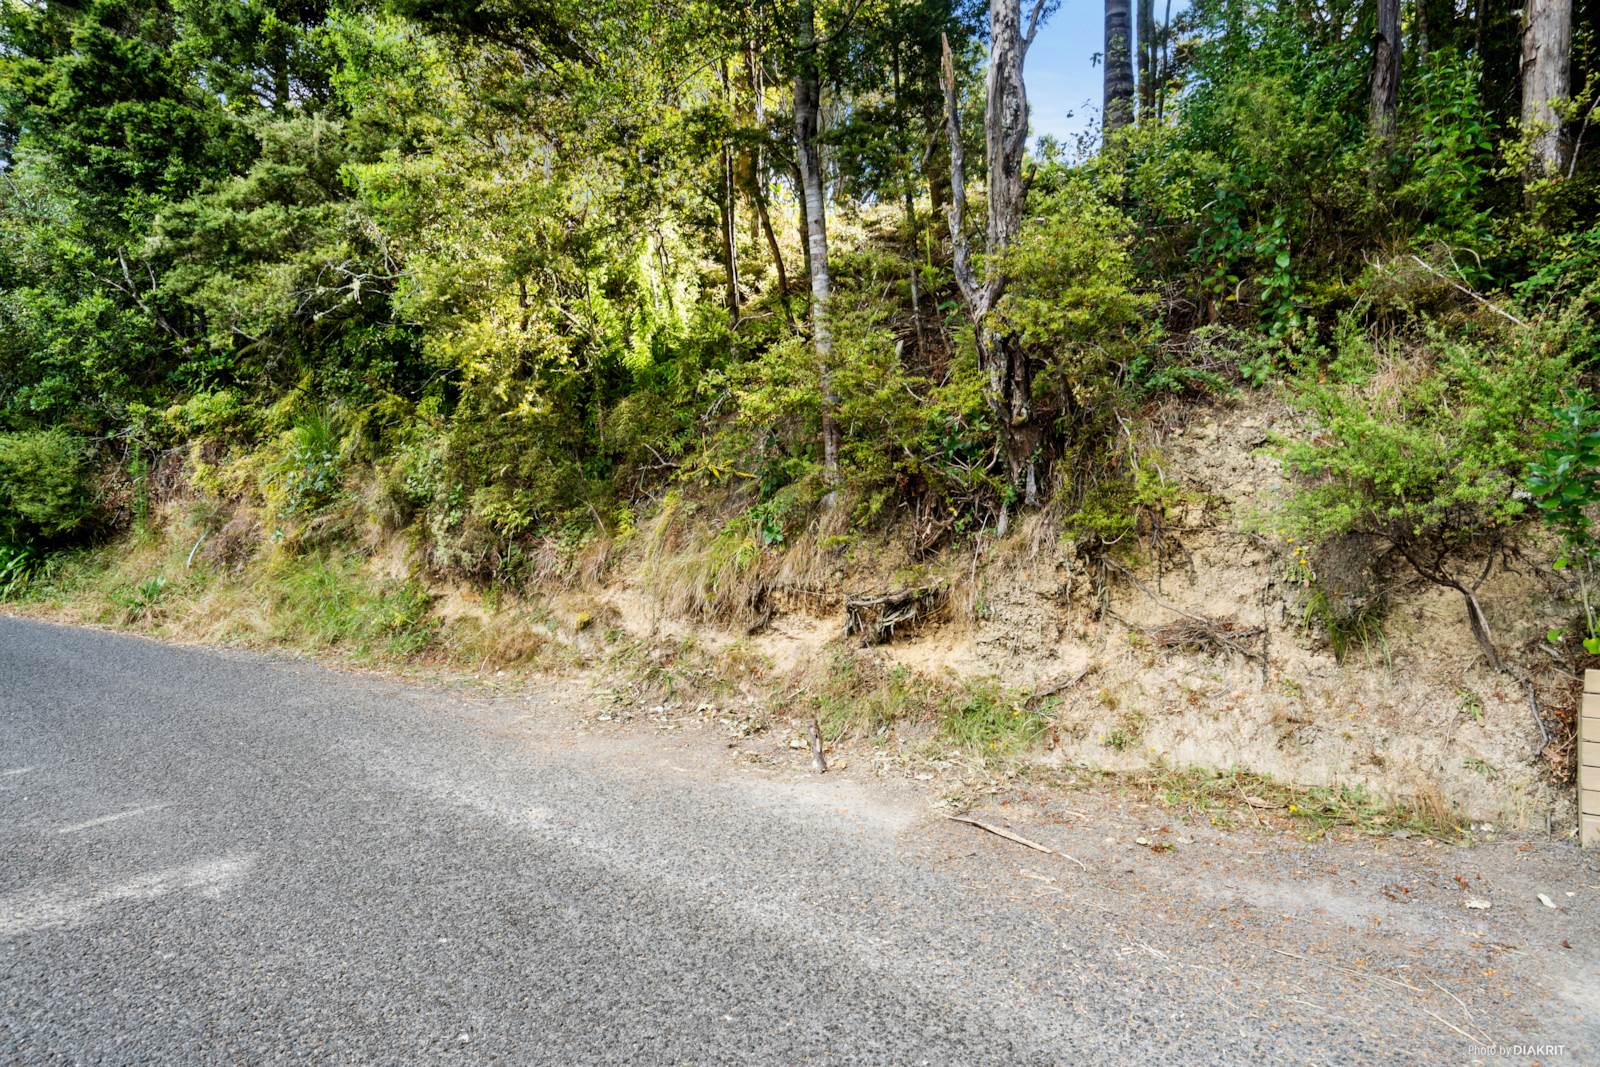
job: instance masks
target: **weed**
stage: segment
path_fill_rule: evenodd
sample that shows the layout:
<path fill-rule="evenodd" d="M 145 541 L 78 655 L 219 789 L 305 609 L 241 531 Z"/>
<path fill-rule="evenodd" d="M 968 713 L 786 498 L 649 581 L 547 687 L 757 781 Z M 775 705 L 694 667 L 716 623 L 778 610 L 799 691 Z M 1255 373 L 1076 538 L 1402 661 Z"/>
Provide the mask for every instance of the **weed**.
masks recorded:
<path fill-rule="evenodd" d="M 1342 662 L 1350 649 L 1359 646 L 1370 663 L 1373 650 L 1378 651 L 1384 663 L 1389 664 L 1390 658 L 1384 626 L 1386 607 L 1381 601 L 1365 605 L 1353 612 L 1343 612 L 1336 610 L 1332 601 L 1323 590 L 1313 585 L 1307 596 L 1305 611 L 1306 623 L 1322 627 L 1337 661 Z"/>
<path fill-rule="evenodd" d="M 855 733 L 868 735 L 880 733 L 896 722 L 923 717 L 933 709 L 927 698 L 929 686 L 901 664 L 884 669 L 878 662 L 841 650 L 829 663 L 827 674 L 814 701 L 820 725 L 828 739 L 833 740 Z"/>
<path fill-rule="evenodd" d="M 1488 781 L 1495 781 L 1499 776 L 1498 769 L 1480 757 L 1469 757 L 1463 761 L 1464 768 L 1480 775 Z"/>
<path fill-rule="evenodd" d="M 112 601 L 121 608 L 124 622 L 130 624 L 147 620 L 153 617 L 167 590 L 167 580 L 162 574 L 145 578 L 133 586 L 112 593 Z"/>
<path fill-rule="evenodd" d="M 1484 711 L 1482 701 L 1478 694 L 1469 689 L 1463 687 L 1458 689 L 1458 697 L 1461 710 L 1467 714 L 1478 724 L 1482 724 L 1484 720 Z"/>
<path fill-rule="evenodd" d="M 0 601 L 18 599 L 25 595 L 43 563 L 38 553 L 25 547 L 11 546 L 0 546 Z"/>
<path fill-rule="evenodd" d="M 969 752 L 991 758 L 1007 758 L 1019 755 L 1042 740 L 1049 728 L 1050 718 L 1042 711 L 1028 707 L 1019 694 L 1004 688 L 992 680 L 968 683 L 948 697 L 940 714 L 939 735 Z"/>
<path fill-rule="evenodd" d="M 1104 735 L 1103 740 L 1106 745 L 1116 751 L 1121 752 L 1133 746 L 1138 740 L 1120 727 L 1114 727 Z"/>

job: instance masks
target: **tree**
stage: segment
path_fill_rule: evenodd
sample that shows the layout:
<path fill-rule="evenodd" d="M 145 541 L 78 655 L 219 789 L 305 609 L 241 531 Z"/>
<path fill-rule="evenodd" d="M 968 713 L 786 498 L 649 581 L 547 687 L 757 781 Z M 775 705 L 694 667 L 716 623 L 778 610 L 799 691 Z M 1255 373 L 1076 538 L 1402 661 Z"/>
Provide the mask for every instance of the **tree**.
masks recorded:
<path fill-rule="evenodd" d="M 1561 107 L 1569 98 L 1572 33 L 1572 0 L 1528 0 L 1522 43 L 1522 127 L 1530 146 L 1529 176 L 1535 178 L 1560 174 L 1565 162 Z"/>
<path fill-rule="evenodd" d="M 1132 36 L 1130 0 L 1105 0 L 1105 25 L 1103 115 L 1102 123 L 1105 136 L 1109 138 L 1115 131 L 1128 125 L 1133 121 L 1134 81 L 1131 50 Z"/>
<path fill-rule="evenodd" d="M 965 226 L 965 171 L 953 57 L 945 41 L 944 65 L 947 129 L 951 158 L 952 196 L 948 214 L 955 277 L 975 329 L 980 364 L 986 373 L 988 402 L 995 419 L 1012 487 L 1021 490 L 1026 506 L 1038 503 L 1040 454 L 1045 441 L 1033 409 L 1031 365 L 1016 335 L 1001 328 L 991 316 L 1008 283 L 1001 260 L 1020 230 L 1027 187 L 1023 167 L 1028 129 L 1028 108 L 1023 72 L 1024 59 L 1042 20 L 1055 8 L 1051 0 L 1036 0 L 1024 34 L 1020 0 L 990 0 L 990 53 L 986 84 L 985 120 L 988 206 L 984 275 L 981 283 L 973 266 Z"/>
<path fill-rule="evenodd" d="M 821 157 L 818 143 L 821 77 L 814 0 L 800 0 L 797 8 L 794 107 L 796 156 L 805 221 L 811 294 L 811 317 L 813 340 L 819 371 L 822 407 L 822 431 L 824 477 L 830 485 L 837 483 L 840 434 L 835 413 L 838 403 L 832 380 L 833 348 L 829 311 L 832 286 L 830 274 Z"/>
<path fill-rule="evenodd" d="M 1139 117 L 1143 120 L 1155 115 L 1157 102 L 1158 40 L 1155 27 L 1154 0 L 1138 0 L 1137 14 L 1138 82 Z"/>
<path fill-rule="evenodd" d="M 1395 131 L 1399 84 L 1401 71 L 1400 0 L 1376 0 L 1376 24 L 1373 39 L 1372 58 L 1370 116 L 1371 129 L 1375 137 L 1385 142 L 1392 141 Z"/>

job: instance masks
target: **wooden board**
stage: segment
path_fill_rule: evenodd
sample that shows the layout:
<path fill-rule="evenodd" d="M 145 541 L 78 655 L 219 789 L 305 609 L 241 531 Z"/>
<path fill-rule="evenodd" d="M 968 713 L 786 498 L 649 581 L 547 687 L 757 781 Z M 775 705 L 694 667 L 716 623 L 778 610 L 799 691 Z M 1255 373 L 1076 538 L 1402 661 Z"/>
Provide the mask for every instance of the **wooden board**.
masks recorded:
<path fill-rule="evenodd" d="M 1600 766 L 1600 740 L 1583 740 L 1580 745 L 1580 753 L 1579 764 L 1585 766 Z"/>
<path fill-rule="evenodd" d="M 1581 810 L 1582 814 L 1600 816 L 1600 789 L 1585 789 L 1580 792 L 1581 804 Z"/>
<path fill-rule="evenodd" d="M 1592 669 L 1586 669 L 1584 676 L 1584 693 L 1600 693 L 1600 670 Z"/>
<path fill-rule="evenodd" d="M 1583 717 L 1600 717 L 1600 693 L 1586 692 L 1582 696 L 1581 713 Z"/>
<path fill-rule="evenodd" d="M 1579 786 L 1580 790 L 1600 790 L 1600 767 L 1586 766 L 1580 766 L 1578 770 Z"/>
<path fill-rule="evenodd" d="M 1600 846 L 1600 816 L 1594 815 L 1582 815 L 1580 840 L 1582 845 L 1586 847 Z"/>

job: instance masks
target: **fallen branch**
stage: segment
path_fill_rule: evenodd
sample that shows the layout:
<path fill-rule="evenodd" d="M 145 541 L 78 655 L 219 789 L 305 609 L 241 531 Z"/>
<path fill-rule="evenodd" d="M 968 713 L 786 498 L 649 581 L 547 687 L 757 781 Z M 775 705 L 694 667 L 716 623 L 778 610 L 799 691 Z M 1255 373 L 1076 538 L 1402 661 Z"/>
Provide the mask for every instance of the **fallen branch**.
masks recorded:
<path fill-rule="evenodd" d="M 1458 290 L 1509 321 L 1524 328 L 1528 328 L 1528 323 L 1502 308 L 1465 285 L 1435 268 L 1414 253 L 1411 258 L 1424 269 L 1445 281 Z"/>
<path fill-rule="evenodd" d="M 1006 829 L 968 816 L 958 815 L 948 815 L 948 819 L 977 827 L 990 833 L 1039 852 L 1052 855 L 1056 854 L 1052 849 Z"/>

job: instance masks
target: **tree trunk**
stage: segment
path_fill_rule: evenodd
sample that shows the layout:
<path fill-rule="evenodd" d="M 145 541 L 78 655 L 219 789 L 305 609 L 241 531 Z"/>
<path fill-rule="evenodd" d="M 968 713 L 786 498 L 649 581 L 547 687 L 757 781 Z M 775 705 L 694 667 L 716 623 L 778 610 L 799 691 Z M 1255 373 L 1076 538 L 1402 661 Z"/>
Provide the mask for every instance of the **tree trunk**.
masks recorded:
<path fill-rule="evenodd" d="M 1036 2 L 1026 35 L 1022 29 L 1020 0 L 990 0 L 990 56 L 986 84 L 985 133 L 988 180 L 988 211 L 984 273 L 981 284 L 976 275 L 965 230 L 965 177 L 953 59 L 946 40 L 944 44 L 944 87 L 947 131 L 951 158 L 951 195 L 948 219 L 951 232 L 954 274 L 974 325 L 979 358 L 987 379 L 987 398 L 998 427 L 1012 485 L 1022 491 L 1027 506 L 1037 505 L 1040 479 L 1037 467 L 1044 445 L 1044 430 L 1035 424 L 1029 359 L 1017 339 L 998 330 L 991 315 L 1006 289 L 1007 277 L 998 265 L 1020 229 L 1027 188 L 1022 172 L 1028 128 L 1028 108 L 1022 65 L 1045 8 L 1044 0 Z"/>
<path fill-rule="evenodd" d="M 1562 135 L 1562 118 L 1557 108 L 1568 100 L 1572 35 L 1572 0 L 1528 0 L 1522 39 L 1522 126 L 1525 136 L 1531 136 L 1531 156 L 1528 176 L 1535 179 L 1559 174 L 1564 166 L 1565 144 Z"/>
<path fill-rule="evenodd" d="M 1171 51 L 1170 47 L 1172 18 L 1171 9 L 1173 0 L 1166 0 L 1162 25 L 1157 48 L 1157 76 L 1158 82 L 1155 95 L 1157 120 L 1164 118 L 1167 88 L 1171 78 Z"/>
<path fill-rule="evenodd" d="M 726 284 L 726 303 L 733 321 L 737 323 L 740 315 L 741 303 L 737 243 L 737 229 L 738 223 L 736 162 L 732 143 L 725 140 L 721 148 L 721 193 L 719 204 Z M 718 65 L 725 104 L 731 105 L 731 91 L 727 65 L 725 59 Z"/>
<path fill-rule="evenodd" d="M 781 250 L 771 221 L 767 203 L 768 174 L 764 152 L 759 146 L 755 153 L 750 170 L 750 193 L 757 220 L 757 228 L 765 237 L 777 275 L 779 304 L 791 330 L 795 325 L 789 302 L 789 281 Z M 752 102 L 752 108 L 757 128 L 765 134 L 767 128 L 761 65 L 757 58 L 754 44 L 746 41 L 746 62 Z"/>
<path fill-rule="evenodd" d="M 1395 131 L 1399 81 L 1401 70 L 1400 0 L 1376 0 L 1377 16 L 1373 44 L 1371 79 L 1370 121 L 1373 135 L 1383 142 L 1392 141 Z"/>
<path fill-rule="evenodd" d="M 1105 43 L 1103 56 L 1104 76 L 1103 107 L 1103 133 L 1108 138 L 1117 130 L 1129 125 L 1133 118 L 1134 80 L 1131 55 L 1132 35 L 1130 0 L 1105 0 Z"/>
<path fill-rule="evenodd" d="M 1484 654 L 1492 671 L 1503 671 L 1503 662 L 1494 644 L 1487 620 L 1473 591 L 1463 588 L 1461 590 L 1466 603 L 1472 633 Z"/>
<path fill-rule="evenodd" d="M 840 435 L 835 413 L 837 405 L 832 373 L 833 351 L 829 312 L 831 294 L 824 194 L 819 146 L 820 74 L 816 36 L 814 0 L 798 0 L 797 55 L 794 96 L 796 155 L 805 220 L 811 292 L 811 316 L 813 339 L 819 369 L 824 477 L 830 486 L 837 483 Z"/>
<path fill-rule="evenodd" d="M 1156 107 L 1157 40 L 1154 15 L 1154 0 L 1137 0 L 1138 93 L 1140 121 L 1147 121 L 1154 116 Z"/>

